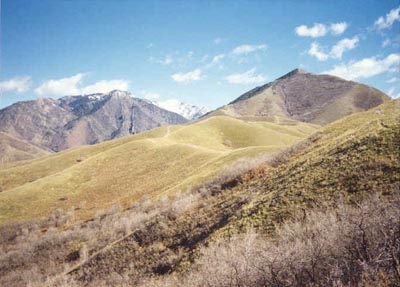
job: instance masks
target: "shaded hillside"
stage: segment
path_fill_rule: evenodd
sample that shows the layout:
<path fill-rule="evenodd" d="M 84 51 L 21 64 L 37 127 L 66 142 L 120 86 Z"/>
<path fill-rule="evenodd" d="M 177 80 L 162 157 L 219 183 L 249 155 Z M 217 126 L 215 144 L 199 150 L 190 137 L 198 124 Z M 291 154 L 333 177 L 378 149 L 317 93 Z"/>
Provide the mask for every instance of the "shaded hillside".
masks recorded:
<path fill-rule="evenodd" d="M 287 117 L 296 120 L 323 125 L 334 121 L 350 114 L 367 110 L 381 104 L 391 98 L 378 90 L 368 86 L 329 75 L 316 75 L 302 70 L 296 69 L 272 82 L 260 87 L 258 87 L 244 94 L 229 104 L 208 114 L 211 116 L 216 115 L 227 115 L 240 118 L 259 117 Z"/>
<path fill-rule="evenodd" d="M 162 109 L 146 101 L 131 97 L 128 92 L 114 91 L 107 94 L 98 94 L 83 96 L 70 96 L 59 99 L 40 99 L 17 103 L 0 110 L 0 130 L 42 148 L 58 151 L 85 144 L 92 144 L 140 132 L 164 125 L 179 124 L 187 122 L 182 116 Z"/>
<path fill-rule="evenodd" d="M 44 155 L 49 154 L 49 152 L 39 148 L 29 143 L 13 137 L 5 133 L 0 132 L 0 164 L 11 162 L 31 159 L 39 157 Z"/>
<path fill-rule="evenodd" d="M 95 145 L 78 147 L 70 150 L 8 167 L 0 168 L 0 185 L 4 191 L 0 196 L 0 224 L 10 220 L 27 219 L 50 214 L 58 208 L 80 207 L 82 202 L 86 202 L 86 206 L 76 212 L 77 218 L 87 218 L 94 215 L 97 210 L 103 209 L 115 204 L 127 205 L 143 197 L 157 197 L 163 194 L 172 194 L 200 183 L 219 172 L 222 167 L 244 156 L 252 157 L 260 154 L 276 151 L 299 141 L 316 130 L 315 126 L 293 121 L 290 125 L 283 125 L 267 122 L 248 122 L 227 117 L 216 117 L 207 119 L 188 125 L 162 127 L 136 135 Z"/>

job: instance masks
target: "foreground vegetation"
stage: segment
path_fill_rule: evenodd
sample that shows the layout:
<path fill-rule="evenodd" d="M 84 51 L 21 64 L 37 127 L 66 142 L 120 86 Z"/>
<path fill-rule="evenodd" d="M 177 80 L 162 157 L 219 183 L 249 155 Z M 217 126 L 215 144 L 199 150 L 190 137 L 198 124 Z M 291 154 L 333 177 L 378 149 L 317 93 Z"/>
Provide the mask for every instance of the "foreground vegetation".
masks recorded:
<path fill-rule="evenodd" d="M 252 231 L 242 234 L 233 236 L 228 239 L 222 238 L 214 242 L 208 247 L 200 249 L 201 255 L 191 270 L 181 276 L 171 275 L 165 278 L 154 278 L 142 286 L 189 286 L 242 287 L 263 286 L 267 287 L 300 286 L 398 286 L 400 282 L 400 196 L 397 192 L 394 197 L 386 198 L 376 196 L 356 205 L 339 205 L 336 209 L 316 210 L 305 213 L 279 227 L 272 238 Z"/>

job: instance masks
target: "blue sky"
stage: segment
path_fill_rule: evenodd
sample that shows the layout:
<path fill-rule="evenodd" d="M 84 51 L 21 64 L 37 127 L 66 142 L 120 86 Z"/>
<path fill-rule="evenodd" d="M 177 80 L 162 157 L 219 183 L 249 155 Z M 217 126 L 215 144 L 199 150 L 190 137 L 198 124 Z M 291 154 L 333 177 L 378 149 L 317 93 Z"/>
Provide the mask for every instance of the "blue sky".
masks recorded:
<path fill-rule="evenodd" d="M 371 85 L 395 97 L 400 95 L 399 67 L 400 63 L 400 8 L 398 0 L 327 1 L 308 0 L 302 1 L 189 1 L 65 0 L 1 0 L 1 49 L 0 108 L 17 101 L 82 93 L 105 92 L 111 89 L 127 89 L 135 96 L 160 101 L 174 98 L 186 102 L 215 108 L 229 102 L 248 90 L 277 78 L 295 68 L 301 68 L 314 73 L 329 73 Z"/>

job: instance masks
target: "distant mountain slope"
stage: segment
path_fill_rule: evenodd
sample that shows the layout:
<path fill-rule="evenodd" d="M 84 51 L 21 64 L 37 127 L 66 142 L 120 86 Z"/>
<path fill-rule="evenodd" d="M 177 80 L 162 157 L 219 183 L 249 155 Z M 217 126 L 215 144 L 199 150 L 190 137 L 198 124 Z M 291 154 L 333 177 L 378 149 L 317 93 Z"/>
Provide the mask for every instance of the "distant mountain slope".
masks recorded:
<path fill-rule="evenodd" d="M 229 104 L 209 114 L 209 116 L 218 115 L 227 115 L 235 117 L 271 117 L 275 116 L 286 117 L 300 121 L 323 125 L 331 122 L 353 113 L 367 110 L 381 104 L 391 98 L 378 90 L 368 86 L 328 75 L 316 75 L 302 70 L 296 69 L 272 82 L 260 87 L 258 87 L 244 94 Z"/>
<path fill-rule="evenodd" d="M 41 149 L 29 143 L 13 137 L 5 133 L 0 132 L 0 164 L 16 161 L 33 159 L 34 158 L 49 154 L 50 152 Z"/>
<path fill-rule="evenodd" d="M 157 102 L 154 102 L 154 104 L 166 110 L 174 112 L 186 118 L 186 119 L 193 120 L 199 118 L 211 110 L 206 107 L 200 107 L 186 103 L 181 102 L 175 99 L 171 99 L 169 100 Z"/>
<path fill-rule="evenodd" d="M 87 144 L 92 144 L 144 131 L 163 125 L 186 123 L 186 119 L 179 115 L 165 110 L 143 100 L 131 97 L 128 92 L 114 91 L 107 94 L 97 94 L 85 96 L 70 96 L 59 99 L 40 99 L 16 103 L 0 111 L 0 130 L 21 139 L 43 148 L 58 151 L 72 147 Z"/>
<path fill-rule="evenodd" d="M 163 194 L 173 194 L 191 187 L 220 172 L 224 166 L 244 156 L 252 157 L 259 154 L 276 151 L 302 139 L 316 130 L 316 126 L 294 121 L 288 125 L 266 122 L 249 122 L 228 117 L 214 117 L 201 120 L 189 125 L 167 126 L 95 145 L 79 147 L 45 157 L 0 169 L 0 185 L 4 191 L 0 195 L 0 223 L 13 219 L 26 219 L 49 214 L 58 207 L 66 209 L 72 206 L 79 206 L 81 201 L 87 201 L 87 207 L 76 212 L 77 218 L 87 218 L 100 209 L 106 208 L 115 203 L 126 205 L 144 196 L 157 197 Z M 68 197 L 67 201 L 59 201 L 64 197 Z"/>

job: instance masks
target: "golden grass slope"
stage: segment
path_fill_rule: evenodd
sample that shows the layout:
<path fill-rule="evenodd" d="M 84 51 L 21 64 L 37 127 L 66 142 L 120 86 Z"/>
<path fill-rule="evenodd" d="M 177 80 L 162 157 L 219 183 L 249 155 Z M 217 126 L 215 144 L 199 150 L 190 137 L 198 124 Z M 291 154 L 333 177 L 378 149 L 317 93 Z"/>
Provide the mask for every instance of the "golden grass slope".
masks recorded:
<path fill-rule="evenodd" d="M 27 160 L 35 158 L 49 154 L 48 152 L 20 139 L 18 139 L 4 132 L 0 132 L 0 164 L 2 164 L 16 161 Z"/>
<path fill-rule="evenodd" d="M 251 188 L 259 190 L 259 194 L 232 218 L 225 230 L 242 230 L 251 226 L 266 231 L 273 231 L 274 227 L 294 214 L 302 211 L 306 212 L 310 207 L 321 204 L 326 206 L 340 199 L 344 201 L 356 202 L 372 193 L 384 195 L 395 193 L 399 193 L 400 181 L 400 100 L 393 100 L 368 111 L 354 114 L 330 124 L 319 130 L 309 138 L 308 145 L 301 149 L 286 163 L 267 172 L 263 176 L 236 188 L 243 191 Z"/>
<path fill-rule="evenodd" d="M 291 121 L 286 126 L 276 123 L 259 121 L 255 122 L 220 116 L 205 119 L 189 125 L 173 126 L 165 126 L 144 133 L 90 146 L 84 146 L 18 164 L 0 166 L 0 185 L 4 191 L 0 195 L 0 224 L 13 220 L 23 220 L 51 214 L 57 208 L 74 208 L 77 219 L 87 219 L 99 210 L 115 204 L 126 206 L 146 195 L 150 198 L 181 191 L 200 183 L 215 175 L 226 165 L 244 156 L 250 157 L 268 152 L 272 152 L 290 145 L 307 136 L 316 130 L 318 126 Z"/>

